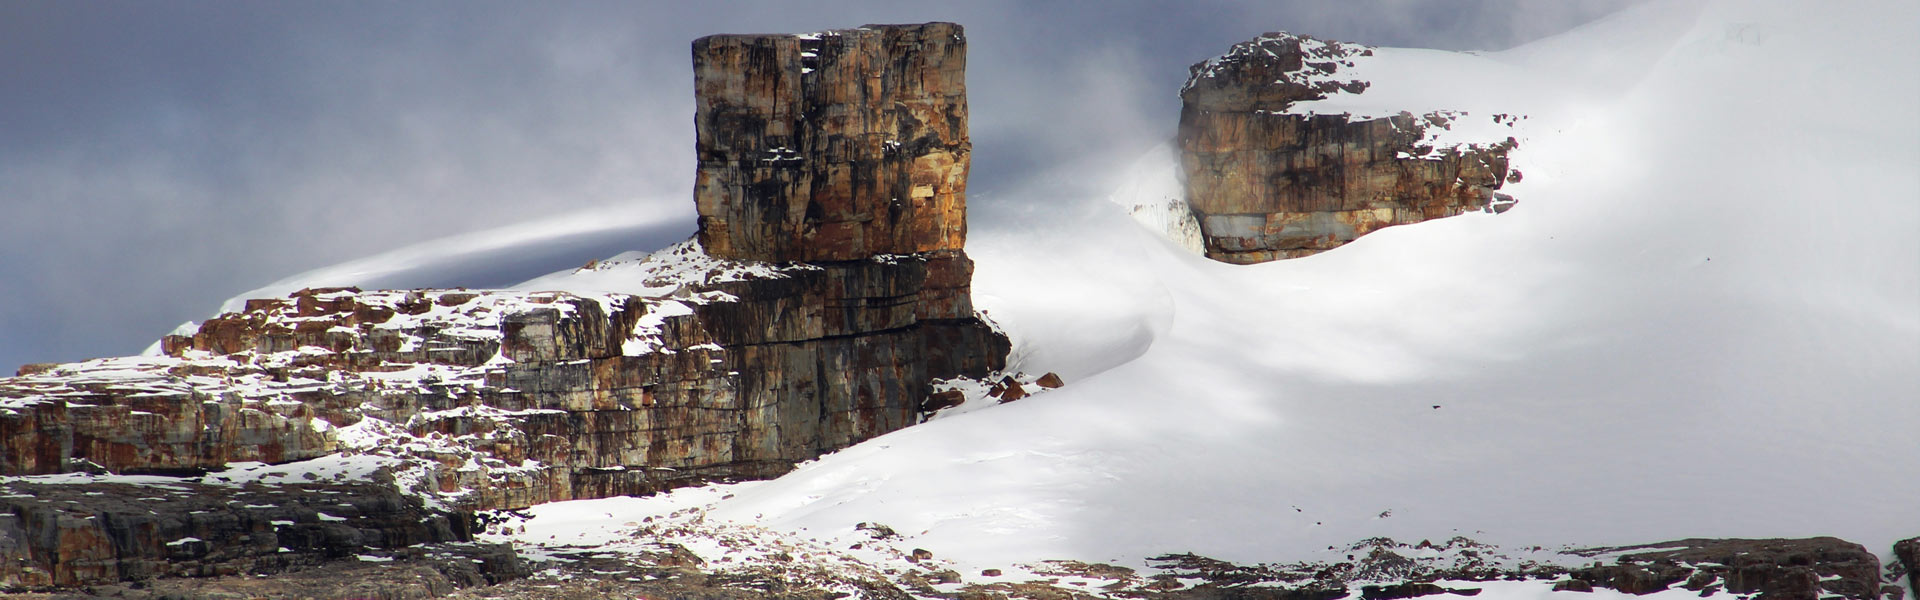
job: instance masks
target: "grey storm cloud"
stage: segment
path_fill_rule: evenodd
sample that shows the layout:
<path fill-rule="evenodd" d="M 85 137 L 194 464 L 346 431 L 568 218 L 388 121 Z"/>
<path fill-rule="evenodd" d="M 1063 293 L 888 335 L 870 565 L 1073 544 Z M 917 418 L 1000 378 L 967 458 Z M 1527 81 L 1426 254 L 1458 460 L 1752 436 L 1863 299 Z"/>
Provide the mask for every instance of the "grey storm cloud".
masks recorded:
<path fill-rule="evenodd" d="M 1173 133 L 1186 66 L 1264 31 L 1283 30 L 1375 45 L 1453 49 L 1500 49 L 1576 26 L 1620 8 L 1627 0 L 1540 3 L 1510 0 L 1469 2 L 729 2 L 184 3 L 17 1 L 0 3 L 0 361 L 0 367 L 134 353 L 182 321 L 204 318 L 224 298 L 280 277 L 430 239 L 574 211 L 610 207 L 690 216 L 692 112 L 689 41 L 710 33 L 797 32 L 891 22 L 954 21 L 968 27 L 974 204 L 992 206 L 995 190 L 1036 183 L 1064 194 L 1099 194 L 1074 173 L 1123 165 Z"/>

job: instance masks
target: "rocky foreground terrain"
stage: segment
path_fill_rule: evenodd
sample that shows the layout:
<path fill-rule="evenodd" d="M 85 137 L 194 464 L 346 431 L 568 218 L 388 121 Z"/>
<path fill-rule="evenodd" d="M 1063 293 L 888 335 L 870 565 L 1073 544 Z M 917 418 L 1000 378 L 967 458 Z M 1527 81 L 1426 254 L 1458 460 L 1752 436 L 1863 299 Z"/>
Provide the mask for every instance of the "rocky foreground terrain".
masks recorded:
<path fill-rule="evenodd" d="M 1242 565 L 1191 554 L 1164 554 L 1144 569 L 1064 560 L 966 572 L 927 549 L 895 547 L 900 536 L 884 523 L 864 523 L 827 541 L 705 519 L 699 502 L 636 521 L 601 523 L 610 539 L 539 539 L 533 507 L 559 501 L 646 495 L 700 484 L 776 477 L 801 463 L 950 410 L 986 407 L 1068 384 L 1056 375 L 1005 372 L 1011 342 L 973 309 L 966 241 L 967 118 L 964 33 L 957 24 L 885 25 L 798 35 L 712 36 L 695 41 L 699 236 L 656 253 L 591 262 L 572 276 L 621 282 L 623 292 L 308 289 L 283 298 L 258 299 L 161 342 L 161 355 L 30 366 L 0 383 L 0 586 L 19 598 L 957 598 L 1380 599 L 1479 594 L 1529 582 L 1559 591 L 1900 600 L 1920 569 L 1920 537 L 1880 550 L 1832 538 L 1684 540 L 1611 548 L 1500 548 L 1462 537 L 1442 541 L 1370 539 L 1327 549 L 1325 561 Z M 1178 135 L 1188 203 L 1178 210 L 1200 231 L 1207 257 L 1234 264 L 1320 253 L 1379 228 L 1506 206 L 1513 138 L 1447 145 L 1436 141 L 1458 114 L 1367 116 L 1297 112 L 1294 104 L 1368 89 L 1342 73 L 1367 47 L 1270 33 L 1192 68 Z"/>

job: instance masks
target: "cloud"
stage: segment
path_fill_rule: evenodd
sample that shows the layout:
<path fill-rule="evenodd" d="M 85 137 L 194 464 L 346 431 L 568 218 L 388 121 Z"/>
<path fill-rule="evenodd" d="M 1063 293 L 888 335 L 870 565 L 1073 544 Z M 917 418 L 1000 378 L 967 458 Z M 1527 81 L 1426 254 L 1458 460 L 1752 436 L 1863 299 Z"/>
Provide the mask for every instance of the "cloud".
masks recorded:
<path fill-rule="evenodd" d="M 135 352 L 180 321 L 201 318 L 227 296 L 294 273 L 430 239 L 585 209 L 626 204 L 636 211 L 684 211 L 684 206 L 647 206 L 633 198 L 684 198 L 691 188 L 692 101 L 688 43 L 699 35 L 726 32 L 795 32 L 879 22 L 956 21 L 968 27 L 977 204 L 1018 182 L 1053 181 L 1062 194 L 1099 193 L 1100 180 L 1081 175 L 1116 168 L 1173 132 L 1185 67 L 1262 31 L 1281 29 L 1377 44 L 1454 48 L 1503 47 L 1607 13 L 1615 2 L 1525 3 L 1514 1 L 1471 3 L 1207 2 L 1175 6 L 1141 1 L 940 3 L 850 2 L 823 6 L 770 2 L 729 3 L 724 11 L 683 3 L 582 3 L 536 12 L 521 4 L 480 2 L 367 5 L 208 3 L 160 6 L 136 2 L 16 2 L 0 4 L 0 147 L 0 332 L 0 366 Z"/>

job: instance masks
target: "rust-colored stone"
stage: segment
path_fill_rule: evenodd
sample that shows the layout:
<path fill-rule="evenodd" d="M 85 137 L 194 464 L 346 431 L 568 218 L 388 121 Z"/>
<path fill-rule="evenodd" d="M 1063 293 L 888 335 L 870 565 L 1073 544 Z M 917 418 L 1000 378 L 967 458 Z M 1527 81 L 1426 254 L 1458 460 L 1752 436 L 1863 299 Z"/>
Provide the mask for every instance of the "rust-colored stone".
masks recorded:
<path fill-rule="evenodd" d="M 1183 107 L 1178 137 L 1188 203 L 1200 227 L 1207 257 L 1226 262 L 1247 264 L 1308 255 L 1337 247 L 1378 229 L 1508 205 L 1494 194 L 1509 177 L 1507 154 L 1516 144 L 1511 138 L 1473 146 L 1434 149 L 1424 141 L 1431 128 L 1447 128 L 1458 113 L 1410 114 L 1364 119 L 1341 114 L 1290 114 L 1293 103 L 1340 94 L 1364 93 L 1366 82 L 1340 79 L 1340 68 L 1372 53 L 1365 47 L 1276 32 L 1233 47 L 1226 55 L 1195 65 L 1182 93 Z"/>
<path fill-rule="evenodd" d="M 38 374 L 50 371 L 59 366 L 59 363 L 29 363 L 18 368 L 15 376 L 22 376 Z"/>
<path fill-rule="evenodd" d="M 961 405 L 964 401 L 964 393 L 958 390 L 948 390 L 930 395 L 924 403 L 921 409 L 924 412 L 933 412 Z"/>
<path fill-rule="evenodd" d="M 965 236 L 965 190 L 970 154 L 964 81 L 966 41 L 961 27 L 950 22 L 915 25 L 878 25 L 800 35 L 715 35 L 694 41 L 698 173 L 695 192 L 702 246 L 715 257 L 767 261 L 838 261 L 962 248 Z"/>

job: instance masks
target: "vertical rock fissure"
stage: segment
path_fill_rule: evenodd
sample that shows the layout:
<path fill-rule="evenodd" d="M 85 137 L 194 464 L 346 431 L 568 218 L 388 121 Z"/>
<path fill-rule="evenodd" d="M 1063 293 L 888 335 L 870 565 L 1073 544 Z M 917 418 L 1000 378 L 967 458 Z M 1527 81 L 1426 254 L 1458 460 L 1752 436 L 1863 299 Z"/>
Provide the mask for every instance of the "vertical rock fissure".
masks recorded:
<path fill-rule="evenodd" d="M 964 200 L 970 143 L 966 133 L 965 38 L 958 24 L 872 26 L 799 35 L 716 35 L 694 42 L 698 173 L 696 191 L 702 246 L 715 257 L 776 262 L 858 260 L 874 256 L 962 249 L 965 235 Z"/>

